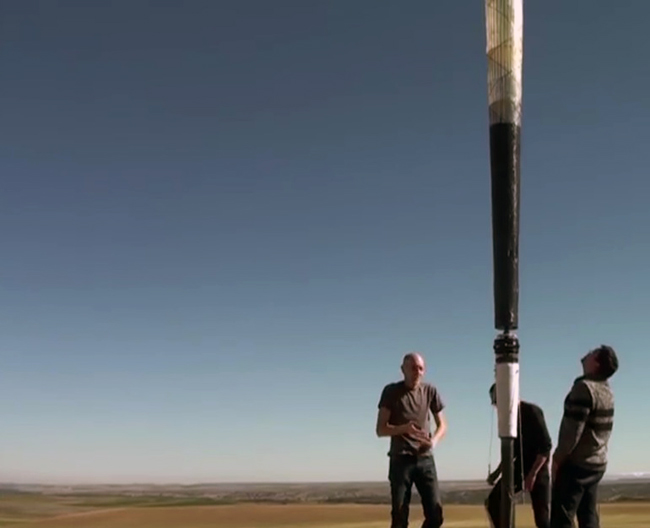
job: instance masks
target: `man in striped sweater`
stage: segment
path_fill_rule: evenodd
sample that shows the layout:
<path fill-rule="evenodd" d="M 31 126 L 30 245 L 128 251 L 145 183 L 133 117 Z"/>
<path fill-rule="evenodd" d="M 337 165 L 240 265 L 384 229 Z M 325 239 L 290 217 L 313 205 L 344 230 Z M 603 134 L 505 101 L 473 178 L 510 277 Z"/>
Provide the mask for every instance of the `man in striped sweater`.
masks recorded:
<path fill-rule="evenodd" d="M 579 528 L 599 528 L 599 518 L 597 506 L 597 496 L 598 486 L 606 471 L 608 443 L 612 432 L 614 412 L 614 396 L 608 381 L 618 368 L 618 360 L 614 349 L 603 344 L 582 357 L 583 376 L 577 378 L 564 403 L 564 412 L 559 431 L 558 444 L 553 456 L 552 473 L 551 528 L 571 528 L 576 515 Z"/>

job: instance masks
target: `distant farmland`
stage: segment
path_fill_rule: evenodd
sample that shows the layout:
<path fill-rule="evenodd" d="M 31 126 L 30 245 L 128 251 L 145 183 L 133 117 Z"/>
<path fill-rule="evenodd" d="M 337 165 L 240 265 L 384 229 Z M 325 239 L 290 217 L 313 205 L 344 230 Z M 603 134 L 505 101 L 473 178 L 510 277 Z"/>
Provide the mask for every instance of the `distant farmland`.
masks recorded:
<path fill-rule="evenodd" d="M 315 483 L 311 484 L 256 484 L 246 485 L 206 484 L 190 486 L 166 486 L 144 485 L 122 486 L 19 486 L 6 484 L 0 488 L 0 527 L 101 528 L 198 528 L 218 526 L 222 528 L 291 527 L 354 528 L 384 528 L 389 517 L 389 492 L 387 483 Z M 602 528 L 620 528 L 650 526 L 650 481 L 604 481 L 601 494 Z M 444 482 L 442 486 L 446 515 L 446 525 L 470 528 L 488 526 L 482 504 L 490 488 L 482 482 Z M 533 525 L 527 496 L 524 504 L 519 497 L 517 527 L 525 528 Z M 421 517 L 418 495 L 414 493 L 413 520 L 416 524 Z"/>
<path fill-rule="evenodd" d="M 47 496 L 69 497 L 73 500 L 82 500 L 94 507 L 139 506 L 168 506 L 172 504 L 189 506 L 233 504 L 245 502 L 264 503 L 281 503 L 367 504 L 384 505 L 390 503 L 388 482 L 326 483 L 230 484 L 168 485 L 63 486 L 19 486 L 6 484 L 0 487 L 0 493 L 4 496 L 15 494 L 33 494 Z M 602 482 L 599 494 L 601 502 L 650 501 L 650 480 L 632 479 L 628 480 L 610 480 Z M 489 490 L 489 485 L 480 481 L 448 481 L 441 483 L 443 501 L 447 504 L 481 505 Z"/>

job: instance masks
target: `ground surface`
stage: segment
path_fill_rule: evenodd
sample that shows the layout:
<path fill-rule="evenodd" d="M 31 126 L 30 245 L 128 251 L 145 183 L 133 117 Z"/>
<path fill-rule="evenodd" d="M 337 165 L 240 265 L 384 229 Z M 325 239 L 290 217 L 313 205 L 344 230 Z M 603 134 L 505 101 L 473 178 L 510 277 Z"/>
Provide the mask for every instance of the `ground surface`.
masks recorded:
<path fill-rule="evenodd" d="M 0 499 L 0 525 L 4 528 L 253 528 L 384 528 L 388 526 L 389 507 L 385 505 L 355 505 L 339 504 L 335 505 L 305 504 L 296 505 L 264 504 L 250 504 L 195 506 L 170 506 L 162 504 L 128 505 L 129 499 L 125 497 L 121 504 L 114 500 L 110 502 L 93 499 L 92 503 L 76 497 L 6 496 Z M 638 528 L 650 526 L 650 502 L 605 504 L 601 506 L 602 528 Z M 445 508 L 446 518 L 445 527 L 470 528 L 489 527 L 482 507 L 474 505 L 450 505 Z M 532 519 L 527 503 L 517 507 L 517 528 L 533 528 Z M 421 516 L 417 504 L 412 514 L 413 526 L 419 526 Z"/>

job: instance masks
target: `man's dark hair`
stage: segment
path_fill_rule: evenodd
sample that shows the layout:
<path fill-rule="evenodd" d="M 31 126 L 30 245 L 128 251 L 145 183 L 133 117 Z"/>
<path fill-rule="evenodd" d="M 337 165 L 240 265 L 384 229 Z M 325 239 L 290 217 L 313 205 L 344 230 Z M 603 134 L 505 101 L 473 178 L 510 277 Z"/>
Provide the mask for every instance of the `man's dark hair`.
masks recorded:
<path fill-rule="evenodd" d="M 606 345 L 602 345 L 596 349 L 596 357 L 599 364 L 599 374 L 605 379 L 610 378 L 618 369 L 618 359 L 615 350 L 610 346 Z"/>

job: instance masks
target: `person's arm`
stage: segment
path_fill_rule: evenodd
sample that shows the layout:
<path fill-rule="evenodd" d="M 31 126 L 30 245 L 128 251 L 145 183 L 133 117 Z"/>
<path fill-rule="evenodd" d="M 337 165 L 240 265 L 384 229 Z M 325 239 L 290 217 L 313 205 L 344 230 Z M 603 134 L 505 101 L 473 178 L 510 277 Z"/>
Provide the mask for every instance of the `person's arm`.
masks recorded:
<path fill-rule="evenodd" d="M 446 434 L 447 426 L 446 419 L 443 412 L 439 411 L 438 413 L 434 413 L 433 417 L 436 424 L 436 429 L 433 435 L 429 432 L 418 429 L 414 435 L 420 443 L 420 450 L 425 451 L 436 446 L 440 439 Z"/>
<path fill-rule="evenodd" d="M 399 425 L 390 424 L 391 413 L 390 409 L 393 398 L 393 392 L 390 384 L 383 389 L 378 405 L 378 411 L 376 425 L 376 435 L 379 437 L 389 437 L 409 434 L 413 435 L 419 433 L 419 428 L 412 422 Z"/>
<path fill-rule="evenodd" d="M 502 470 L 502 462 L 499 462 L 498 466 L 497 467 L 493 472 L 488 475 L 487 481 L 490 485 L 494 484 L 501 474 Z"/>
<path fill-rule="evenodd" d="M 444 437 L 447 431 L 447 421 L 443 411 L 442 410 L 432 415 L 436 424 L 436 429 L 431 439 L 432 447 L 435 447 L 439 441 Z"/>
<path fill-rule="evenodd" d="M 446 434 L 448 426 L 446 417 L 443 411 L 445 406 L 436 387 L 430 386 L 431 393 L 430 394 L 429 409 L 432 413 L 436 428 L 430 439 L 430 446 L 434 448 L 437 444 Z"/>
<path fill-rule="evenodd" d="M 535 461 L 526 478 L 534 481 L 539 471 L 549 460 L 552 447 L 552 442 L 545 420 L 544 414 L 541 408 L 537 407 L 533 407 L 531 417 L 531 438 L 535 443 L 535 448 L 537 455 Z"/>
<path fill-rule="evenodd" d="M 384 407 L 380 407 L 377 415 L 376 434 L 379 437 L 396 436 L 408 434 L 416 434 L 419 432 L 419 428 L 412 422 L 406 423 L 408 424 L 396 425 L 390 424 L 390 409 Z"/>
<path fill-rule="evenodd" d="M 575 383 L 570 392 L 565 400 L 564 412 L 559 431 L 558 444 L 553 456 L 553 465 L 558 468 L 566 459 L 576 447 L 584 431 L 585 425 L 593 406 L 593 400 L 590 392 L 585 383 L 580 381 Z"/>
<path fill-rule="evenodd" d="M 549 459 L 549 454 L 546 455 L 538 454 L 529 472 L 526 476 L 526 479 L 530 479 L 532 480 L 536 479 L 536 477 L 540 469 L 546 464 Z"/>

